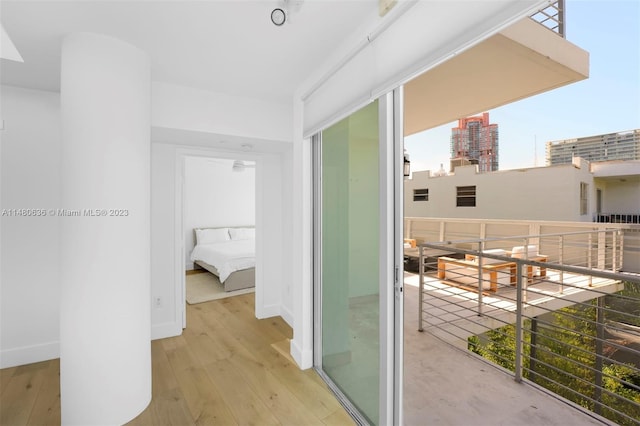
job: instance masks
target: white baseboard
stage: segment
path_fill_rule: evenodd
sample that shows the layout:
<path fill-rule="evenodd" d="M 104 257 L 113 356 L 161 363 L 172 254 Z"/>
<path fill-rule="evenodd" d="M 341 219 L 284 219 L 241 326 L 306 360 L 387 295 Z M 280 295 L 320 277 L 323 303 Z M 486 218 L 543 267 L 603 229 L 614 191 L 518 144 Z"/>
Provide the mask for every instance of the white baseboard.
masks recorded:
<path fill-rule="evenodd" d="M 182 334 L 182 324 L 177 322 L 169 322 L 153 325 L 152 324 L 151 331 L 151 340 L 155 340 L 165 338 L 178 336 Z"/>
<path fill-rule="evenodd" d="M 59 341 L 58 341 L 35 345 L 27 346 L 0 351 L 0 368 L 6 368 L 49 360 L 59 358 L 60 354 Z"/>
<path fill-rule="evenodd" d="M 290 345 L 291 350 L 291 354 L 294 359 L 298 365 L 300 369 L 307 369 L 313 367 L 313 354 L 312 350 L 303 350 L 300 346 L 296 340 L 291 340 Z"/>
<path fill-rule="evenodd" d="M 256 306 L 256 317 L 259 319 L 263 319 L 281 315 L 281 305 L 277 304 L 263 306 L 262 307 Z"/>
<path fill-rule="evenodd" d="M 294 321 L 294 317 L 292 312 L 285 306 L 281 306 L 281 316 L 288 325 L 293 328 Z"/>

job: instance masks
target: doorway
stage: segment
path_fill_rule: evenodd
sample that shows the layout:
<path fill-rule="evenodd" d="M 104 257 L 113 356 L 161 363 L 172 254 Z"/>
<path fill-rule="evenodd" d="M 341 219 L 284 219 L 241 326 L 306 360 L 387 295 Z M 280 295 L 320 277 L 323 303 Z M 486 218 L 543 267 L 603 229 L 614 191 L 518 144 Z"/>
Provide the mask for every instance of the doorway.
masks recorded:
<path fill-rule="evenodd" d="M 397 90 L 374 101 L 313 137 L 314 177 L 314 325 L 314 366 L 355 418 L 363 424 L 401 424 L 402 318 L 402 288 L 400 254 L 402 204 L 396 201 L 402 180 L 400 106 L 401 90 Z"/>

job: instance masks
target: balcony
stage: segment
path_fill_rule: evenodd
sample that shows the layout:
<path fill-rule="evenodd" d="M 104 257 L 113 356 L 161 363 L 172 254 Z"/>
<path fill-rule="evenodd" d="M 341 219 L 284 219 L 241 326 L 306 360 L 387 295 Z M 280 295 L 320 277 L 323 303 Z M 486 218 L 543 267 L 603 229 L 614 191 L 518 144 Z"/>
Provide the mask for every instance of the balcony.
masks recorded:
<path fill-rule="evenodd" d="M 564 38 L 564 20 L 563 1 L 558 1 L 528 17 L 516 22 L 498 33 L 443 62 L 405 85 L 405 137 L 452 121 L 456 119 L 491 109 L 588 78 L 589 72 L 589 53 Z"/>
<path fill-rule="evenodd" d="M 466 233 L 452 221 L 409 218 L 409 228 L 416 237 L 430 227 L 426 223 L 441 223 L 440 236 L 447 236 L 445 229 L 458 231 L 459 240 L 441 239 L 435 242 L 424 242 L 419 245 L 419 273 L 405 275 L 405 313 L 414 310 L 414 323 L 429 342 L 437 341 L 440 346 L 446 343 L 468 357 L 457 366 L 445 365 L 451 380 L 468 381 L 477 371 L 477 359 L 493 363 L 501 373 L 511 375 L 516 383 L 530 385 L 528 398 L 538 398 L 542 392 L 555 395 L 569 405 L 547 418 L 564 423 L 582 423 L 596 419 L 624 424 L 639 424 L 640 414 L 640 274 L 622 271 L 624 262 L 635 258 L 625 256 L 625 248 L 636 249 L 633 239 L 625 242 L 623 229 L 608 229 L 597 226 L 592 230 L 566 231 L 571 224 L 563 223 L 566 232 L 509 236 L 504 231 L 517 224 L 505 222 L 477 223 L 485 235 L 500 230 L 502 235 L 480 239 L 468 239 L 474 224 L 466 224 Z M 494 382 L 496 374 L 487 372 L 481 386 L 497 390 L 495 399 L 473 394 L 481 401 L 499 411 L 505 404 L 501 396 L 505 382 Z M 529 229 L 561 226 L 551 223 L 529 225 Z M 517 244 L 527 248 L 513 258 Z M 577 414 L 591 416 L 580 421 L 570 417 Z M 522 411 L 531 408 L 522 402 L 516 402 Z M 407 419 L 412 415 L 412 409 L 406 409 Z M 412 361 L 405 360 L 408 369 Z"/>

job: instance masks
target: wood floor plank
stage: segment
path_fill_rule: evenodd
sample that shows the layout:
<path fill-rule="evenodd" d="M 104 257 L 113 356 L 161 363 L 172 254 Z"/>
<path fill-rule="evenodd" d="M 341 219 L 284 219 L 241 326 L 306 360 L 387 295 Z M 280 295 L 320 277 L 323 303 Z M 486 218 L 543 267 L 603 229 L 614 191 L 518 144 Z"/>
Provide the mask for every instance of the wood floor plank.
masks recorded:
<path fill-rule="evenodd" d="M 175 372 L 186 369 L 199 366 L 200 364 L 193 352 L 191 348 L 187 345 L 183 346 L 177 347 L 175 349 L 165 350 L 166 355 L 173 370 Z"/>
<path fill-rule="evenodd" d="M 43 382 L 40 388 L 29 418 L 27 424 L 32 425 L 56 425 L 61 423 L 60 381 L 60 364 L 58 358 L 49 362 L 48 368 L 43 371 Z"/>
<path fill-rule="evenodd" d="M 343 409 L 340 409 L 323 419 L 323 423 L 328 426 L 340 426 L 355 425 L 355 423 L 349 414 Z"/>
<path fill-rule="evenodd" d="M 201 365 L 227 358 L 231 355 L 232 351 L 230 342 L 234 339 L 224 339 L 220 336 L 223 328 L 212 329 L 208 327 L 200 316 L 195 316 L 194 321 L 183 333 L 184 337 L 193 353 L 198 359 Z"/>
<path fill-rule="evenodd" d="M 26 425 L 30 416 L 41 386 L 44 381 L 46 369 L 50 366 L 48 362 L 42 362 L 18 367 L 12 376 L 2 396 L 2 403 L 0 413 L 0 425 Z"/>
<path fill-rule="evenodd" d="M 188 326 L 181 336 L 158 340 L 151 342 L 152 362 L 152 385 L 153 399 L 147 408 L 128 424 L 135 426 L 148 425 L 184 425 L 289 424 L 293 425 L 354 424 L 330 391 L 312 370 L 302 371 L 292 362 L 281 355 L 270 345 L 281 344 L 292 334 L 291 328 L 280 318 L 257 320 L 253 314 L 254 295 L 243 295 L 239 300 L 217 301 L 187 306 Z M 48 425 L 60 423 L 59 360 L 0 370 L 0 425 Z"/>
<path fill-rule="evenodd" d="M 179 371 L 177 377 L 184 397 L 191 414 L 197 425 L 233 425 L 237 424 L 236 420 L 218 390 L 211 381 L 204 368 L 193 368 Z"/>
<path fill-rule="evenodd" d="M 316 417 L 303 406 L 298 398 L 277 378 L 268 370 L 264 368 L 262 363 L 250 357 L 245 356 L 241 354 L 234 354 L 229 360 L 242 375 L 247 382 L 282 424 L 291 425 L 319 425 L 323 424 L 321 420 Z"/>
<path fill-rule="evenodd" d="M 241 315 L 244 320 L 258 332 L 267 336 L 274 341 L 280 341 L 287 338 L 292 338 L 292 329 L 279 317 L 260 319 L 256 319 L 253 298 L 247 298 L 251 295 L 243 295 L 229 298 L 227 303 L 222 304 L 234 313 Z"/>
<path fill-rule="evenodd" d="M 192 416 L 182 393 L 180 389 L 173 389 L 154 396 L 150 406 L 151 412 L 152 425 L 164 426 L 165 425 L 169 426 L 178 425 L 184 426 L 195 425 L 195 422 Z"/>
<path fill-rule="evenodd" d="M 0 370 L 0 394 L 1 396 L 7 386 L 11 379 L 11 378 L 17 369 L 17 367 L 10 367 L 12 368 L 7 368 Z"/>
<path fill-rule="evenodd" d="M 156 340 L 151 342 L 152 358 L 152 393 L 154 396 L 162 393 L 168 391 L 178 388 L 179 385 L 177 381 L 173 370 L 160 340 Z"/>
<path fill-rule="evenodd" d="M 333 394 L 324 383 L 320 384 L 315 381 L 312 377 L 317 374 L 312 370 L 301 370 L 294 364 L 290 362 L 271 348 L 268 350 L 262 350 L 254 354 L 281 382 L 285 384 L 290 391 L 297 396 L 305 407 L 316 417 L 322 419 L 326 417 L 342 407 Z"/>
<path fill-rule="evenodd" d="M 135 418 L 126 424 L 128 426 L 153 426 L 153 410 L 152 406 L 153 404 L 153 400 L 146 409 Z"/>
<path fill-rule="evenodd" d="M 205 367 L 208 374 L 212 381 L 218 389 L 225 402 L 237 420 L 238 424 L 244 425 L 248 424 L 253 425 L 275 425 L 280 424 L 278 420 L 245 380 L 240 372 L 231 364 L 229 360 L 220 360 Z"/>
<path fill-rule="evenodd" d="M 242 320 L 231 313 L 226 307 L 221 304 L 219 304 L 216 309 L 222 311 L 224 319 L 222 322 L 227 330 L 231 332 L 233 336 L 251 351 L 258 350 L 267 347 L 272 343 L 266 336 L 255 330 L 255 327 L 248 325 L 246 320 Z"/>

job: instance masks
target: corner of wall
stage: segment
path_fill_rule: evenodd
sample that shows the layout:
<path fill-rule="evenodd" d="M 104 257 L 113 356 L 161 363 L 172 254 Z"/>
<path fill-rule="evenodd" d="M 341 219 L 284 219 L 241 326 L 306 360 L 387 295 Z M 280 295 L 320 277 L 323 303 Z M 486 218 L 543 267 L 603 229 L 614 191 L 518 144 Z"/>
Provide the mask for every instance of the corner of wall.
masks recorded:
<path fill-rule="evenodd" d="M 181 323 L 177 322 L 168 322 L 164 323 L 152 325 L 151 330 L 151 340 L 154 340 L 178 336 L 182 334 L 182 328 Z"/>
<path fill-rule="evenodd" d="M 300 369 L 308 369 L 313 367 L 313 354 L 311 350 L 301 350 L 299 343 L 295 339 L 290 342 L 290 348 L 291 354 Z"/>
<path fill-rule="evenodd" d="M 0 368 L 6 368 L 59 358 L 60 354 L 59 341 L 54 341 L 52 342 L 15 348 L 0 351 Z"/>
<path fill-rule="evenodd" d="M 287 324 L 293 328 L 294 321 L 294 317 L 293 313 L 288 307 L 283 304 L 281 307 L 281 312 L 280 314 Z"/>

